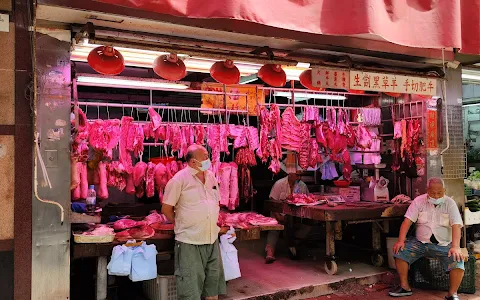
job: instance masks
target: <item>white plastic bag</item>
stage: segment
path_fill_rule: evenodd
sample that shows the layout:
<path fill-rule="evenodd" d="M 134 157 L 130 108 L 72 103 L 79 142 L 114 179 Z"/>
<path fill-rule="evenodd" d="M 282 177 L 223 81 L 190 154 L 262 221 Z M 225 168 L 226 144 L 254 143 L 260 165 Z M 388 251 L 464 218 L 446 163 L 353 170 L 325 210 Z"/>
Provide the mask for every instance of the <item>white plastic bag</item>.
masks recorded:
<path fill-rule="evenodd" d="M 127 276 L 130 274 L 132 258 L 133 253 L 132 249 L 123 245 L 118 245 L 113 248 L 112 253 L 111 259 L 107 267 L 109 275 L 122 276 Z"/>
<path fill-rule="evenodd" d="M 225 280 L 228 281 L 241 277 L 241 274 L 238 259 L 238 252 L 234 245 L 232 245 L 236 238 L 233 234 L 234 234 L 235 230 L 231 227 L 229 231 L 225 234 L 220 237 L 220 248 L 223 265 L 224 270 Z"/>
<path fill-rule="evenodd" d="M 156 257 L 157 253 L 156 246 L 153 244 L 147 245 L 144 241 L 141 246 L 134 247 L 133 252 L 131 263 L 131 271 L 129 277 L 132 282 L 144 281 L 153 279 L 157 278 L 157 272 Z"/>

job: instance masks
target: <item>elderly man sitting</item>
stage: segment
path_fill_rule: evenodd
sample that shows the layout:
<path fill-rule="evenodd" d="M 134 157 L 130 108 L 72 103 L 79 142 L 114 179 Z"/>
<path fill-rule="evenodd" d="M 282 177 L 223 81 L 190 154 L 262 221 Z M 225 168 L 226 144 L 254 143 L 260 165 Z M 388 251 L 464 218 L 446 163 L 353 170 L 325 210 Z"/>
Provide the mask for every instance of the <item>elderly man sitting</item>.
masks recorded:
<path fill-rule="evenodd" d="M 398 240 L 393 248 L 396 263 L 396 267 L 400 277 L 400 287 L 396 290 L 389 292 L 390 296 L 395 297 L 411 296 L 413 294 L 408 282 L 408 274 L 409 266 L 419 259 L 426 256 L 439 258 L 445 271 L 450 274 L 450 286 L 448 294 L 445 298 L 447 300 L 459 300 L 457 293 L 465 271 L 463 257 L 460 247 L 461 229 L 463 225 L 462 219 L 456 203 L 453 199 L 445 195 L 444 181 L 439 178 L 429 178 L 427 185 L 427 194 L 420 195 L 413 201 L 405 215 L 405 219 L 401 227 Z M 416 223 L 416 238 L 405 238 L 413 222 Z"/>

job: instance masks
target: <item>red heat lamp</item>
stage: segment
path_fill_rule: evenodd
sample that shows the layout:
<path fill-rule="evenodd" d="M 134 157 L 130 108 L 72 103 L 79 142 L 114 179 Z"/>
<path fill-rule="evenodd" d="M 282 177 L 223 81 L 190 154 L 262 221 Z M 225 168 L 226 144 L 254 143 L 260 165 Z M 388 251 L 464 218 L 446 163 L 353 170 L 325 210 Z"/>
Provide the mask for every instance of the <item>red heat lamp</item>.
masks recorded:
<path fill-rule="evenodd" d="M 266 64 L 262 66 L 258 72 L 258 77 L 263 81 L 266 83 L 271 86 L 278 87 L 283 87 L 286 83 L 286 74 L 285 72 L 280 65 L 276 64 Z"/>
<path fill-rule="evenodd" d="M 322 91 L 325 89 L 313 86 L 312 81 L 312 70 L 310 69 L 307 70 L 303 71 L 299 76 L 300 83 L 306 88 L 310 90 Z"/>
<path fill-rule="evenodd" d="M 93 49 L 89 54 L 87 60 L 89 65 L 97 72 L 104 75 L 118 75 L 124 70 L 125 66 L 124 58 L 120 52 L 116 50 L 111 46 L 100 46 Z"/>
<path fill-rule="evenodd" d="M 417 96 L 423 99 L 430 99 L 434 96 L 428 95 L 423 95 L 417 94 Z"/>
<path fill-rule="evenodd" d="M 363 90 L 348 90 L 349 93 L 354 94 L 365 94 L 365 91 Z"/>
<path fill-rule="evenodd" d="M 228 59 L 224 61 L 218 61 L 213 64 L 210 69 L 210 73 L 213 79 L 220 83 L 225 84 L 238 84 L 240 81 L 240 72 L 238 68 L 234 64 L 232 60 Z"/>
<path fill-rule="evenodd" d="M 161 77 L 167 80 L 178 81 L 186 76 L 186 67 L 183 61 L 178 58 L 177 54 L 171 53 L 168 55 L 162 55 L 156 58 L 153 64 L 153 69 L 156 74 Z"/>
<path fill-rule="evenodd" d="M 396 98 L 400 97 L 402 94 L 403 93 L 388 92 L 384 92 L 385 94 L 391 97 Z"/>

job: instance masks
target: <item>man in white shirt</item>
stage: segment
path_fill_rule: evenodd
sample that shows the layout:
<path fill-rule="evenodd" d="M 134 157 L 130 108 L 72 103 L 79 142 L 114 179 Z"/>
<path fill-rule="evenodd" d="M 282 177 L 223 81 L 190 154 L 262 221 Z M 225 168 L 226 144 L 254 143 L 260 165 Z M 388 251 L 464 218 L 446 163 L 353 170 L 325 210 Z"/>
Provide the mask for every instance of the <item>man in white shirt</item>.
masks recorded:
<path fill-rule="evenodd" d="M 289 175 L 275 182 L 271 190 L 269 198 L 276 201 L 285 201 L 287 197 L 293 194 L 307 194 L 309 193 L 307 185 L 300 180 L 301 172 L 294 169 L 289 171 Z M 278 240 L 280 232 L 278 231 L 269 231 L 267 237 L 267 244 L 265 249 L 266 255 L 265 262 L 268 264 L 272 263 L 276 260 L 275 255 L 275 250 Z M 290 257 L 295 258 L 297 254 L 295 245 L 293 243 L 295 233 L 295 229 L 293 228 L 293 224 L 286 224 L 286 231 L 289 244 Z M 300 230 L 297 230 L 296 234 L 299 239 L 304 239 L 310 233 L 311 229 L 309 226 L 301 226 Z M 273 213 L 270 215 L 281 223 L 285 223 L 285 217 L 281 214 L 277 213 Z"/>
<path fill-rule="evenodd" d="M 427 185 L 427 194 L 419 196 L 413 201 L 405 215 L 405 219 L 401 227 L 398 241 L 393 248 L 396 263 L 396 267 L 400 277 L 400 287 L 396 290 L 389 292 L 390 296 L 397 297 L 409 296 L 413 294 L 408 282 L 408 274 L 409 266 L 419 259 L 426 256 L 439 258 L 445 271 L 450 274 L 450 286 L 448 294 L 445 298 L 447 300 L 459 300 L 457 292 L 462 280 L 464 273 L 464 258 L 460 248 L 461 230 L 463 223 L 459 210 L 455 201 L 451 198 L 445 195 L 444 181 L 439 178 L 429 178 Z M 416 238 L 405 238 L 413 222 L 416 223 Z"/>
<path fill-rule="evenodd" d="M 218 295 L 226 294 L 226 285 L 218 241 L 219 228 L 217 224 L 219 213 L 219 201 L 220 197 L 218 183 L 213 173 L 209 169 L 211 164 L 207 150 L 199 145 L 193 145 L 188 148 L 186 158 L 188 167 L 176 173 L 166 186 L 162 206 L 162 212 L 170 221 L 175 223 L 175 269 L 177 292 L 178 299 L 197 300 L 203 298 L 210 300 L 218 299 Z"/>

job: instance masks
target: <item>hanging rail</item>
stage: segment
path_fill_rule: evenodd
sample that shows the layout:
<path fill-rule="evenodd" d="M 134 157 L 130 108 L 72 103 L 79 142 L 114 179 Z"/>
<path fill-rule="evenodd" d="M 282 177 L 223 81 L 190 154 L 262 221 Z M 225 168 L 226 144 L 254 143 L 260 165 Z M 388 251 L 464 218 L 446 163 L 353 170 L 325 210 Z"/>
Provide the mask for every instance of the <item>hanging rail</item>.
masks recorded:
<path fill-rule="evenodd" d="M 77 74 L 76 81 L 76 85 L 79 86 L 107 87 L 114 88 L 134 89 L 141 90 L 150 90 L 163 91 L 184 93 L 199 94 L 217 95 L 238 96 L 247 97 L 247 93 L 228 93 L 212 91 L 208 91 L 188 89 L 188 87 L 185 82 L 172 82 L 168 81 L 151 79 L 132 77 L 113 76 L 109 76 L 93 74 L 87 74 L 81 73 Z M 77 79 L 83 77 L 106 79 L 110 79 L 122 81 L 130 81 L 158 83 L 161 84 L 184 84 L 187 88 L 183 89 L 173 88 L 160 87 L 156 86 L 140 86 L 128 85 L 116 84 L 105 82 L 97 81 L 99 82 L 85 82 Z"/>
<path fill-rule="evenodd" d="M 76 102 L 80 106 L 104 107 L 128 108 L 145 108 L 147 109 L 151 107 L 155 109 L 175 110 L 194 111 L 222 112 L 235 113 L 239 114 L 248 113 L 248 110 L 231 110 L 223 108 L 212 108 L 190 107 L 167 106 L 161 105 L 154 105 L 152 106 L 148 105 L 126 104 L 111 103 L 101 102 Z M 71 103 L 74 104 L 74 102 Z"/>
<path fill-rule="evenodd" d="M 305 108 L 305 107 L 324 108 L 331 108 L 349 110 L 356 110 L 364 108 L 362 107 L 352 107 L 334 106 L 316 105 L 296 104 L 295 105 L 291 104 L 287 104 L 269 103 L 260 103 L 257 105 L 264 106 L 268 106 L 275 105 L 279 107 L 301 107 Z"/>
<path fill-rule="evenodd" d="M 379 93 L 375 94 L 358 94 L 346 92 L 326 91 L 317 91 L 305 89 L 286 88 L 264 87 L 258 87 L 259 90 L 264 90 L 269 91 L 299 93 L 311 94 L 320 95 L 336 95 L 340 96 L 349 95 L 355 96 L 372 97 L 379 97 L 380 95 Z"/>

